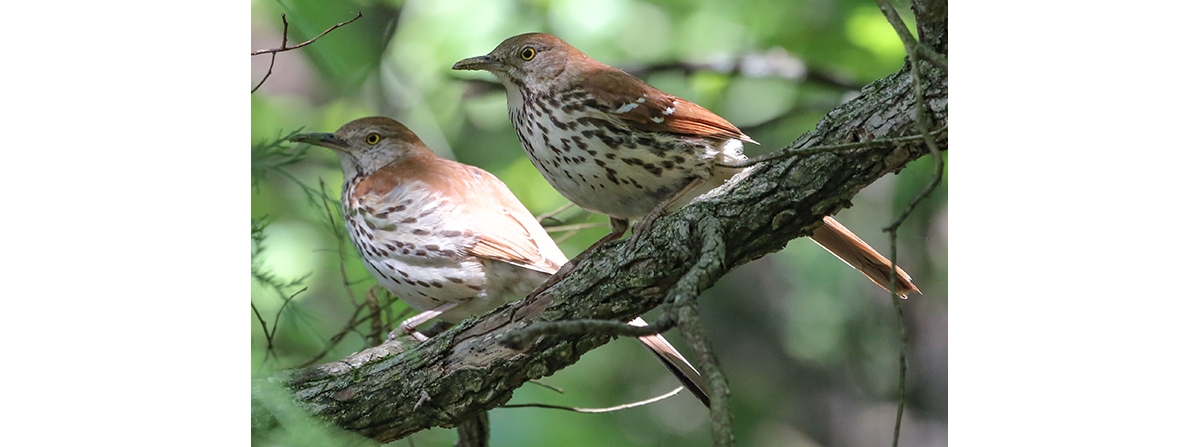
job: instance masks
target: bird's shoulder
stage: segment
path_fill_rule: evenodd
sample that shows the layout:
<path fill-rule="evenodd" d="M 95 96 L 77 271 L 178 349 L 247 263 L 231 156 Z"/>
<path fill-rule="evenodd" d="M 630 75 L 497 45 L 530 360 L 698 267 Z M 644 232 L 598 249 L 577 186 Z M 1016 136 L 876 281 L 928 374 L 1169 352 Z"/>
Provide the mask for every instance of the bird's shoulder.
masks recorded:
<path fill-rule="evenodd" d="M 686 136 L 694 136 L 721 140 L 736 139 L 749 142 L 753 140 L 724 118 L 688 100 L 666 93 L 623 71 L 610 67 L 583 72 L 577 87 L 587 92 L 594 102 L 593 107 L 619 120 L 629 127 L 638 130 L 653 132 L 663 132 Z"/>

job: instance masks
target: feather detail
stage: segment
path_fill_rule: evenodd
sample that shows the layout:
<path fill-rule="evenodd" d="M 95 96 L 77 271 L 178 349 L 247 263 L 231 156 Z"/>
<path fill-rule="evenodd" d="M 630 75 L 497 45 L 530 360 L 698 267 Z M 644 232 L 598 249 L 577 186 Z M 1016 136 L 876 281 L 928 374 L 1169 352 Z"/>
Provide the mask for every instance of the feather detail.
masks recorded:
<path fill-rule="evenodd" d="M 584 72 L 575 87 L 590 94 L 594 98 L 596 109 L 620 120 L 630 128 L 643 131 L 669 133 L 687 137 L 699 137 L 717 140 L 735 139 L 758 144 L 728 121 L 701 106 L 661 91 L 622 71 L 608 66 Z"/>

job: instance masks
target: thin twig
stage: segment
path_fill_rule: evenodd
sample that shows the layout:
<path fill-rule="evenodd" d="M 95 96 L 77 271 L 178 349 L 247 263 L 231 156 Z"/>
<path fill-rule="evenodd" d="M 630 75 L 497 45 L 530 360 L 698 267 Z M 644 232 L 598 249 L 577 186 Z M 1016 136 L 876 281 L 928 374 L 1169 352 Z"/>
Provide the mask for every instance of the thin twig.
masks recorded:
<path fill-rule="evenodd" d="M 254 88 L 252 88 L 251 94 L 255 93 L 265 82 L 272 73 L 273 68 L 276 58 L 276 53 L 271 53 L 271 58 L 267 73 L 264 76 Z M 280 48 L 286 48 L 287 42 L 287 33 L 289 24 L 286 19 L 286 14 L 281 14 L 281 18 L 283 22 L 283 39 Z"/>
<path fill-rule="evenodd" d="M 892 447 L 898 447 L 902 419 L 905 406 L 906 393 L 907 357 L 908 336 L 904 318 L 903 308 L 900 297 L 896 292 L 896 273 L 895 260 L 897 256 L 896 239 L 898 234 L 894 231 L 889 233 L 891 245 L 891 250 L 890 254 L 893 267 L 890 276 L 891 297 L 897 320 L 900 337 L 898 382 L 898 402 L 893 431 Z"/>
<path fill-rule="evenodd" d="M 287 36 L 289 24 L 286 19 L 286 14 L 281 14 L 281 18 L 283 23 L 283 38 L 280 48 L 275 48 L 252 51 L 251 56 L 266 54 L 271 54 L 271 60 L 267 72 L 251 92 L 253 94 L 262 86 L 272 73 L 273 68 L 276 58 L 276 54 L 280 52 L 288 51 L 303 47 L 311 43 L 335 29 L 350 23 L 362 17 L 360 10 L 355 18 L 339 23 L 327 29 L 319 35 L 300 44 L 290 47 L 287 46 Z"/>
<path fill-rule="evenodd" d="M 251 303 L 252 309 L 264 333 L 267 343 L 266 351 L 269 352 L 273 349 L 273 335 L 266 326 L 266 322 L 253 302 Z"/>
<path fill-rule="evenodd" d="M 599 222 L 592 222 L 590 223 L 584 223 L 568 225 L 561 225 L 548 227 L 544 227 L 545 231 L 549 233 L 576 231 L 584 229 L 607 226 L 607 223 Z"/>
<path fill-rule="evenodd" d="M 543 221 L 549 219 L 553 219 L 553 221 L 561 223 L 561 220 L 554 217 L 561 214 L 569 209 L 575 205 L 569 201 L 563 205 L 551 211 L 536 217 L 536 220 L 544 225 Z"/>
<path fill-rule="evenodd" d="M 941 154 L 933 137 L 927 130 L 930 126 L 928 113 L 924 99 L 923 89 L 917 63 L 913 63 L 912 68 L 912 73 L 914 85 L 914 92 L 917 103 L 917 116 L 916 123 L 918 130 L 922 132 L 918 137 L 922 138 L 934 161 L 935 167 L 935 172 L 933 177 L 923 190 L 914 198 L 896 220 L 883 231 L 895 233 L 899 227 L 915 209 L 917 205 L 931 194 L 940 184 L 943 178 L 944 165 Z M 936 132 L 939 135 L 945 132 L 949 126 L 944 126 Z"/>
<path fill-rule="evenodd" d="M 538 380 L 530 380 L 529 383 L 551 390 L 559 394 L 565 394 L 565 391 L 561 388 L 550 385 L 545 383 Z"/>
<path fill-rule="evenodd" d="M 285 298 L 283 304 L 277 312 L 275 318 L 271 331 L 272 336 L 276 333 L 277 329 L 277 325 L 281 315 L 284 309 L 290 301 L 301 293 L 307 290 L 307 287 L 304 287 L 291 295 Z"/>
<path fill-rule="evenodd" d="M 581 413 L 604 413 L 613 412 L 646 405 L 666 399 L 675 395 L 682 391 L 685 387 L 681 386 L 669 392 L 662 395 L 641 401 L 603 408 L 586 408 L 570 407 L 547 404 L 532 403 L 526 404 L 503 405 L 498 408 L 542 408 L 563 410 Z"/>
<path fill-rule="evenodd" d="M 910 58 L 914 60 L 918 57 L 926 59 L 926 60 L 944 70 L 948 70 L 948 61 L 945 55 L 939 54 L 931 48 L 916 40 L 916 38 L 911 34 L 896 10 L 891 4 L 889 0 L 876 0 L 882 12 L 893 27 L 895 31 L 902 41 Z"/>
<path fill-rule="evenodd" d="M 365 305 L 360 305 L 355 307 L 354 311 L 348 321 L 340 331 L 329 339 L 330 340 L 322 350 L 309 360 L 296 367 L 307 367 L 319 361 L 330 351 L 362 321 L 360 320 L 356 321 L 356 317 L 365 307 Z"/>
<path fill-rule="evenodd" d="M 334 25 L 315 37 L 306 41 L 291 47 L 285 45 L 280 48 L 275 48 L 259 50 L 252 52 L 251 56 L 288 51 L 303 47 L 308 45 L 327 34 L 333 30 L 357 20 L 362 17 L 361 10 L 354 18 Z M 285 19 L 285 31 L 286 29 L 286 17 Z"/>
<path fill-rule="evenodd" d="M 936 53 L 923 44 L 915 40 L 888 0 L 876 0 L 882 12 L 903 42 L 910 61 L 910 72 L 913 84 L 916 112 L 916 124 L 924 143 L 934 159 L 935 167 L 934 177 L 891 225 L 883 230 L 889 234 L 890 248 L 891 271 L 889 276 L 891 295 L 900 334 L 898 390 L 899 394 L 893 433 L 892 446 L 897 447 L 899 439 L 906 398 L 907 356 L 908 337 L 901 302 L 896 290 L 897 261 L 897 235 L 899 226 L 905 221 L 919 203 L 929 196 L 942 180 L 944 166 L 940 152 L 929 130 L 932 126 L 924 96 L 923 82 L 921 74 L 921 61 L 925 60 L 945 70 L 948 64 L 944 56 Z"/>
<path fill-rule="evenodd" d="M 269 331 L 267 330 L 265 321 L 252 301 L 252 308 L 262 327 L 267 340 L 268 345 L 265 351 L 264 362 L 267 356 L 273 355 L 273 343 L 274 337 L 277 331 L 277 326 L 283 311 L 294 297 L 307 290 L 307 286 L 284 298 L 283 303 L 278 310 L 275 316 Z M 282 290 L 277 290 L 280 294 L 282 297 Z"/>
<path fill-rule="evenodd" d="M 578 230 L 574 231 L 569 231 L 565 232 L 554 240 L 556 244 L 561 244 L 565 241 L 578 234 Z"/>

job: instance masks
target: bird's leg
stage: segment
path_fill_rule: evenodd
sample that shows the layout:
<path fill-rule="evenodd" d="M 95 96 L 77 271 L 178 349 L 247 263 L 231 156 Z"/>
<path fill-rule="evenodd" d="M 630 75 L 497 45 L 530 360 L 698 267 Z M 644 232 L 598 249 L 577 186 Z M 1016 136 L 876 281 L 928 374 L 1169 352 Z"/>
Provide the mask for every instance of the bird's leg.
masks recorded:
<path fill-rule="evenodd" d="M 441 314 L 451 309 L 459 304 L 458 302 L 448 302 L 428 311 L 424 311 L 403 321 L 397 329 L 388 334 L 387 340 L 392 340 L 401 335 L 409 335 L 418 342 L 423 342 L 429 338 L 415 330 L 417 327 L 435 318 Z"/>
<path fill-rule="evenodd" d="M 661 217 L 678 202 L 689 193 L 705 181 L 706 177 L 696 177 L 688 184 L 667 199 L 657 205 L 645 216 L 634 225 L 630 238 L 625 245 L 623 254 L 627 257 L 632 254 L 635 247 L 642 234 L 649 230 L 652 226 L 655 220 Z"/>
<path fill-rule="evenodd" d="M 591 252 L 604 244 L 622 237 L 629 227 L 629 219 L 610 217 L 610 223 L 611 229 L 610 233 L 601 238 L 563 266 L 553 275 L 531 292 L 530 295 L 536 295 L 553 285 L 559 282 L 575 269 L 578 261 Z"/>

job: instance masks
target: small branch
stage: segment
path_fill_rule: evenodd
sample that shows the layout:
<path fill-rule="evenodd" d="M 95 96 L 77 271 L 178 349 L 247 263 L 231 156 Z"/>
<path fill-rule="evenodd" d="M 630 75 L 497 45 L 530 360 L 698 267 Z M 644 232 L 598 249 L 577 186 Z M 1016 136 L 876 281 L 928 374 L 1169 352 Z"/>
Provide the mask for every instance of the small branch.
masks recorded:
<path fill-rule="evenodd" d="M 610 407 L 600 408 L 584 408 L 560 406 L 556 405 L 534 403 L 503 405 L 498 408 L 541 408 L 562 410 L 581 413 L 608 413 L 646 405 L 657 402 L 676 395 L 685 388 L 681 386 L 676 388 L 672 391 L 659 396 L 644 400 Z"/>
<path fill-rule="evenodd" d="M 815 82 L 845 90 L 860 90 L 862 85 L 844 76 L 818 71 L 811 70 L 801 57 L 778 47 L 764 51 L 746 53 L 737 56 L 711 62 L 668 61 L 640 66 L 624 66 L 623 70 L 636 77 L 643 79 L 656 73 L 678 71 L 687 76 L 703 71 L 710 71 L 734 77 L 753 78 L 774 78 L 791 80 L 798 83 L 807 82 Z"/>
<path fill-rule="evenodd" d="M 568 225 L 562 225 L 547 227 L 544 228 L 547 233 L 568 232 L 576 232 L 580 230 L 599 227 L 607 227 L 609 224 L 601 222 L 592 222 L 588 223 L 584 223 Z"/>
<path fill-rule="evenodd" d="M 307 46 L 335 29 L 355 21 L 363 16 L 360 10 L 357 15 L 352 19 L 334 25 L 315 37 L 292 47 L 287 47 L 287 36 L 289 24 L 286 19 L 286 14 L 281 14 L 281 19 L 283 23 L 283 39 L 279 48 L 275 48 L 252 51 L 251 57 L 263 54 L 271 54 L 271 61 L 267 72 L 257 85 L 253 88 L 251 93 L 254 93 L 262 86 L 272 73 L 275 57 L 277 53 L 288 51 Z"/>
<path fill-rule="evenodd" d="M 468 419 L 458 426 L 457 430 L 459 437 L 454 447 L 486 447 L 488 443 L 489 423 L 486 411 L 482 411 L 475 416 Z"/>
<path fill-rule="evenodd" d="M 944 165 L 938 145 L 933 137 L 927 130 L 931 126 L 927 106 L 924 100 L 924 95 L 919 68 L 919 63 L 914 63 L 911 70 L 914 87 L 914 95 L 916 99 L 917 116 L 916 125 L 922 133 L 917 136 L 923 140 L 933 159 L 935 166 L 934 176 L 926 186 L 909 204 L 896 220 L 883 231 L 894 234 L 898 228 L 907 218 L 919 203 L 929 196 L 940 184 L 944 173 Z M 947 131 L 947 127 L 943 127 L 936 133 L 939 135 Z M 896 259 L 892 259 L 894 268 Z"/>
<path fill-rule="evenodd" d="M 894 264 L 896 257 L 896 232 L 890 232 L 891 250 L 890 256 L 893 261 L 893 269 L 891 275 L 891 297 L 897 320 L 900 337 L 898 384 L 898 401 L 893 431 L 892 447 L 898 447 L 902 419 L 905 407 L 906 391 L 908 335 L 904 319 L 903 307 L 899 296 L 896 292 L 895 280 L 896 274 Z"/>
<path fill-rule="evenodd" d="M 272 53 L 267 73 L 264 76 L 252 90 L 251 93 L 254 93 L 262 86 L 272 73 L 273 68 L 276 58 L 276 54 Z M 287 33 L 289 24 L 286 19 L 286 14 L 281 14 L 281 18 L 283 22 L 283 39 L 280 48 L 286 48 L 287 44 Z M 252 51 L 252 56 L 256 55 Z"/>
<path fill-rule="evenodd" d="M 273 353 L 273 343 L 274 337 L 277 331 L 277 326 L 283 311 L 294 297 L 307 290 L 307 287 L 301 289 L 289 296 L 285 297 L 283 303 L 278 310 L 274 317 L 273 322 L 269 331 L 267 330 L 265 321 L 252 301 L 252 309 L 261 325 L 268 344 L 265 352 L 269 355 Z M 281 289 L 276 291 L 282 295 Z"/>
<path fill-rule="evenodd" d="M 361 322 L 356 320 L 357 316 L 361 313 L 365 306 L 361 304 L 355 307 L 354 311 L 347 322 L 339 332 L 331 337 L 329 341 L 324 348 L 309 360 L 296 367 L 306 367 L 314 364 L 321 359 L 347 335 Z"/>
<path fill-rule="evenodd" d="M 728 385 L 721 371 L 714 351 L 704 332 L 699 316 L 698 297 L 701 292 L 711 286 L 724 272 L 723 260 L 725 256 L 724 236 L 719 223 L 713 218 L 709 217 L 698 221 L 697 226 L 701 244 L 696 262 L 669 291 L 665 300 L 667 309 L 654 323 L 639 327 L 608 320 L 573 320 L 533 323 L 524 328 L 511 331 L 501 337 L 500 344 L 515 350 L 524 349 L 540 337 L 551 334 L 559 337 L 575 335 L 638 336 L 658 334 L 673 327 L 677 319 L 684 335 L 692 349 L 696 353 L 698 362 L 708 380 L 712 398 L 710 415 L 714 442 L 716 446 L 729 446 L 733 444 L 732 429 L 732 415 L 728 400 L 729 392 Z M 673 313 L 670 308 L 679 309 Z"/>
<path fill-rule="evenodd" d="M 708 378 L 708 386 L 710 397 L 710 413 L 711 431 L 715 446 L 733 446 L 732 423 L 732 413 L 729 400 L 730 392 L 727 381 L 721 370 L 714 350 L 704 331 L 699 315 L 698 297 L 700 293 L 716 282 L 725 272 L 724 260 L 726 255 L 724 231 L 716 218 L 709 216 L 697 221 L 698 236 L 702 239 L 697 261 L 669 292 L 665 302 L 679 306 L 679 323 L 682 334 L 695 354 L 704 376 Z"/>
<path fill-rule="evenodd" d="M 948 61 L 945 55 L 940 54 L 917 40 L 910 32 L 889 0 L 876 0 L 881 10 L 902 41 L 911 60 L 915 61 L 918 57 L 927 60 L 940 68 L 944 70 L 948 70 Z"/>
<path fill-rule="evenodd" d="M 264 54 L 271 54 L 288 51 L 307 46 L 335 29 L 355 21 L 362 17 L 361 10 L 354 18 L 334 25 L 330 27 L 315 37 L 306 41 L 291 47 L 286 47 L 286 30 L 287 28 L 286 15 L 282 14 L 284 23 L 285 39 L 284 44 L 279 48 L 273 48 L 254 51 L 250 54 L 253 56 Z"/>
<path fill-rule="evenodd" d="M 273 335 L 267 327 L 264 319 L 254 303 L 252 302 L 252 309 L 261 327 L 267 342 L 266 352 L 271 352 L 273 348 Z"/>
<path fill-rule="evenodd" d="M 882 12 L 903 42 L 910 61 L 909 73 L 912 78 L 916 113 L 915 125 L 921 133 L 922 139 L 933 158 L 935 166 L 935 174 L 929 183 L 909 204 L 893 223 L 883 230 L 889 235 L 891 264 L 890 281 L 891 296 L 900 334 L 898 385 L 898 401 L 893 430 L 892 447 L 898 447 L 906 397 L 908 337 L 901 302 L 896 290 L 897 233 L 899 227 L 915 209 L 917 205 L 930 195 L 941 182 L 943 176 L 944 164 L 936 143 L 929 131 L 931 127 L 929 107 L 925 100 L 923 82 L 921 74 L 921 61 L 925 60 L 943 70 L 947 70 L 948 64 L 945 56 L 937 53 L 927 46 L 919 42 L 911 35 L 889 0 L 876 0 Z"/>
<path fill-rule="evenodd" d="M 536 217 L 536 220 L 543 225 L 548 221 L 555 224 L 560 224 L 563 222 L 556 217 L 574 206 L 572 202 L 568 202 L 556 209 Z"/>

